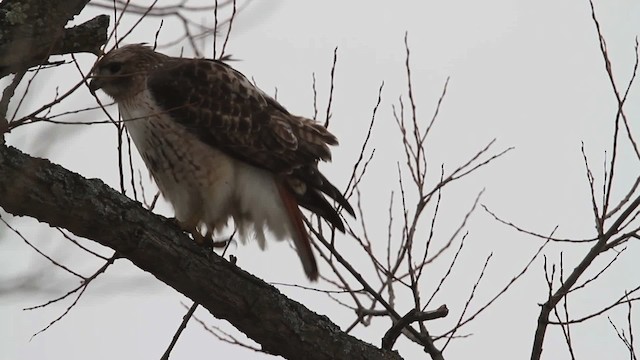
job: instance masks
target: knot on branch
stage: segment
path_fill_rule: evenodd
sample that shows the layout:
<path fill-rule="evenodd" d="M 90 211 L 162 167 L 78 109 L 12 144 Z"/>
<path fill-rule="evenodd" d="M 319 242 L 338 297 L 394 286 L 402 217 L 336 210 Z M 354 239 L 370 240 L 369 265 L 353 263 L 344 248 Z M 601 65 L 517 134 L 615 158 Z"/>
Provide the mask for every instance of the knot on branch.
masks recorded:
<path fill-rule="evenodd" d="M 415 308 L 411 310 L 394 324 L 385 334 L 382 340 L 382 349 L 391 350 L 394 344 L 404 328 L 417 321 L 426 321 L 446 317 L 449 311 L 446 305 L 441 305 L 438 309 L 430 311 L 419 311 Z"/>

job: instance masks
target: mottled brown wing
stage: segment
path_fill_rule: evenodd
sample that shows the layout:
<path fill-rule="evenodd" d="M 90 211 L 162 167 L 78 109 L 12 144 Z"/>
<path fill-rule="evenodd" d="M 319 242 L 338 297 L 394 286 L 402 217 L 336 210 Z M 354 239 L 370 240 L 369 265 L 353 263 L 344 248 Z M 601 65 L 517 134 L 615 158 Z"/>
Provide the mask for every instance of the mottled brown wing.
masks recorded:
<path fill-rule="evenodd" d="M 243 75 L 221 62 L 203 59 L 180 59 L 174 58 L 149 73 L 147 85 L 158 105 L 171 114 L 172 118 L 198 137 L 204 142 L 248 163 L 279 173 L 289 173 L 299 167 L 315 163 L 318 159 L 329 160 L 331 155 L 327 145 L 337 144 L 337 139 L 322 126 L 310 120 L 289 114 L 282 106 L 251 84 Z"/>
<path fill-rule="evenodd" d="M 341 192 L 326 179 L 317 169 L 317 160 L 330 160 L 331 155 L 328 146 L 337 144 L 337 139 L 322 126 L 309 119 L 292 115 L 283 107 L 248 81 L 243 75 L 221 62 L 211 60 L 172 58 L 148 73 L 147 85 L 154 99 L 161 108 L 169 113 L 174 120 L 182 125 L 204 142 L 252 165 L 285 175 L 289 186 L 300 205 L 320 215 L 343 232 L 345 227 L 334 207 L 322 196 L 321 192 L 335 200 L 353 216 L 354 211 Z"/>

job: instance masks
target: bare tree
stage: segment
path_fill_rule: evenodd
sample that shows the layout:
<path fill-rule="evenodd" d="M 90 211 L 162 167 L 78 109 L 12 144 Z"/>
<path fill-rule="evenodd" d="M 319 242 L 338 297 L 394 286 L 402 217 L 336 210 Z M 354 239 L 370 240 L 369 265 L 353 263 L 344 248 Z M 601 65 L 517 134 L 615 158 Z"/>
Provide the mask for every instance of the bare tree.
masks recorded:
<path fill-rule="evenodd" d="M 639 285 L 614 298 L 609 306 L 582 316 L 569 315 L 568 295 L 596 286 L 599 276 L 613 267 L 628 240 L 638 238 L 639 177 L 619 200 L 614 194 L 623 143 L 640 161 L 640 154 L 624 107 L 635 79 L 638 64 L 637 47 L 634 71 L 624 90 L 617 87 L 605 42 L 592 2 L 591 9 L 601 53 L 617 104 L 610 155 L 599 184 L 584 149 L 585 174 L 590 185 L 596 234 L 590 239 L 561 238 L 528 230 L 500 217 L 481 202 L 482 190 L 459 215 L 457 228 L 447 233 L 440 228 L 445 191 L 475 175 L 513 149 L 496 149 L 495 139 L 468 155 L 468 160 L 452 167 L 433 163 L 426 150 L 446 98 L 449 80 L 442 84 L 442 93 L 426 119 L 414 95 L 409 35 L 405 36 L 406 94 L 399 95 L 390 115 L 396 123 L 405 158 L 398 159 L 396 190 L 380 194 L 389 199 L 387 234 L 370 233 L 367 208 L 362 204 L 361 186 L 367 179 L 368 167 L 375 157 L 375 149 L 370 140 L 381 112 L 384 84 L 380 86 L 366 134 L 344 192 L 356 206 L 358 220 L 350 223 L 345 237 L 316 217 L 308 218 L 307 225 L 314 238 L 314 248 L 332 272 L 322 274 L 323 288 L 307 288 L 322 294 L 352 312 L 352 318 L 340 327 L 281 294 L 273 285 L 303 287 L 289 284 L 268 284 L 239 268 L 235 262 L 199 247 L 170 220 L 152 213 L 160 194 L 142 183 L 144 176 L 133 160 L 130 140 L 112 105 L 99 102 L 89 108 L 58 112 L 54 108 L 85 87 L 89 72 L 77 62 L 74 53 L 89 52 L 99 56 L 101 47 L 111 48 L 126 40 L 132 30 L 149 19 L 160 19 L 153 46 L 162 49 L 185 43 L 195 55 L 231 60 L 226 51 L 234 20 L 248 2 L 222 1 L 206 6 L 196 6 L 184 1 L 171 5 L 140 6 L 124 0 L 66 2 L 17 0 L 1 2 L 0 68 L 3 77 L 13 76 L 4 90 L 0 105 L 0 208 L 15 216 L 28 216 L 50 225 L 67 241 L 102 263 L 89 277 L 74 270 L 72 265 L 45 254 L 13 225 L 11 216 L 0 217 L 5 231 L 14 233 L 49 262 L 77 279 L 77 286 L 59 292 L 50 301 L 30 309 L 37 309 L 70 298 L 71 305 L 40 332 L 49 329 L 77 305 L 83 293 L 117 260 L 125 258 L 194 301 L 161 358 L 167 359 L 198 305 L 207 309 L 215 318 L 224 319 L 260 345 L 259 349 L 195 317 L 218 339 L 251 349 L 292 359 L 400 359 L 400 355 L 392 349 L 402 335 L 423 349 L 433 359 L 445 359 L 445 350 L 462 336 L 469 325 L 510 290 L 544 253 L 544 271 L 549 289 L 538 318 L 530 358 L 540 359 L 548 325 L 560 326 L 571 357 L 575 359 L 571 328 L 620 305 L 628 307 L 627 325 L 611 324 L 632 359 L 637 359 L 633 337 L 632 304 L 639 299 Z M 44 159 L 29 156 L 3 142 L 15 128 L 43 122 L 58 124 L 111 124 L 117 132 L 118 146 L 119 192 L 98 181 L 86 179 Z M 487 301 L 476 298 L 494 254 L 488 254 L 478 269 L 463 306 L 451 309 L 446 303 L 434 303 L 456 271 L 461 271 L 459 260 L 469 236 L 468 221 L 480 207 L 502 224 L 541 240 L 538 249 L 504 285 L 493 290 Z M 71 68 L 82 76 L 75 86 L 38 106 L 36 110 L 25 114 L 19 107 L 28 98 L 31 81 L 42 73 Z M 336 48 L 330 72 L 330 87 L 325 108 L 320 103 L 314 76 L 314 118 L 330 127 L 335 73 L 339 62 Z M 591 246 L 584 257 L 576 265 L 567 265 L 561 252 L 557 263 L 551 263 L 548 247 L 555 243 L 570 243 L 579 248 Z M 379 334 L 379 347 L 348 335 L 356 327 L 367 326 L 379 318 L 391 322 L 386 332 Z M 107 33 L 108 16 L 100 16 L 76 27 L 64 28 L 68 21 L 89 4 L 112 15 L 113 30 Z M 10 286 L 0 287 L 3 292 L 15 291 L 47 275 L 41 270 Z M 179 23 L 182 33 L 163 36 L 164 20 Z M 69 116 L 95 114 L 99 109 L 105 120 L 69 121 Z M 107 254 L 87 247 L 80 238 L 92 240 L 113 250 Z M 436 260 L 448 264 L 439 276 L 425 275 Z M 342 254 L 367 259 L 367 268 L 358 267 Z M 605 265 L 594 271 L 594 259 L 614 254 Z M 196 21 L 196 14 L 214 14 L 211 24 Z M 120 25 L 126 17 L 136 20 L 130 29 Z M 26 91 L 17 95 L 16 88 L 26 80 Z M 206 54 L 206 45 L 212 42 L 214 54 Z M 45 25 L 33 26 L 47 13 Z M 64 60 L 52 61 L 49 56 L 61 54 Z M 437 318 L 440 326 L 434 332 L 432 324 Z"/>

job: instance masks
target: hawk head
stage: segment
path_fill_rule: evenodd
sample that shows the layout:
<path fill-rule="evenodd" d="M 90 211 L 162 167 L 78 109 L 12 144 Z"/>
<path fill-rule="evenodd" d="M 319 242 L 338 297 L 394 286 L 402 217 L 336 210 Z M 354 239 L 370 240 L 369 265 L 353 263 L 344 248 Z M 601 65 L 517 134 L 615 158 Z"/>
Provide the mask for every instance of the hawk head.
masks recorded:
<path fill-rule="evenodd" d="M 168 58 L 167 56 L 153 51 L 150 47 L 140 44 L 131 44 L 113 50 L 104 55 L 96 64 L 93 71 L 89 87 L 91 92 L 95 93 L 96 90 L 101 89 L 116 101 L 125 100 L 134 96 L 145 88 L 145 79 L 149 70 Z"/>

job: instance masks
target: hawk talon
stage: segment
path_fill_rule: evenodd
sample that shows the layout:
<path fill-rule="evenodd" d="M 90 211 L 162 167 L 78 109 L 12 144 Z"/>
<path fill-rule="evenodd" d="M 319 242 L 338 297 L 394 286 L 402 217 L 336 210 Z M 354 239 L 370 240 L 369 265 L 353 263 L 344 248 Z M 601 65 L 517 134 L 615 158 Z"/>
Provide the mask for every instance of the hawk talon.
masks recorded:
<path fill-rule="evenodd" d="M 198 231 L 194 229 L 192 232 L 190 232 L 196 243 L 200 246 L 208 250 L 222 249 L 228 246 L 233 237 L 217 240 L 213 238 L 212 232 L 208 231 L 204 236 Z"/>
<path fill-rule="evenodd" d="M 212 250 L 214 247 L 213 239 L 212 238 L 207 236 L 203 236 L 201 233 L 196 230 L 195 230 L 191 233 L 193 238 L 197 245 L 208 250 Z"/>
<path fill-rule="evenodd" d="M 212 242 L 213 248 L 217 248 L 219 249 L 227 247 L 231 240 L 230 237 L 229 239 L 215 240 L 212 239 Z"/>
<path fill-rule="evenodd" d="M 168 219 L 169 221 L 176 225 L 184 232 L 190 235 L 198 246 L 205 248 L 212 249 L 213 247 L 213 240 L 208 232 L 204 237 L 199 231 L 196 226 L 188 225 L 180 221 L 177 218 L 173 217 Z"/>

